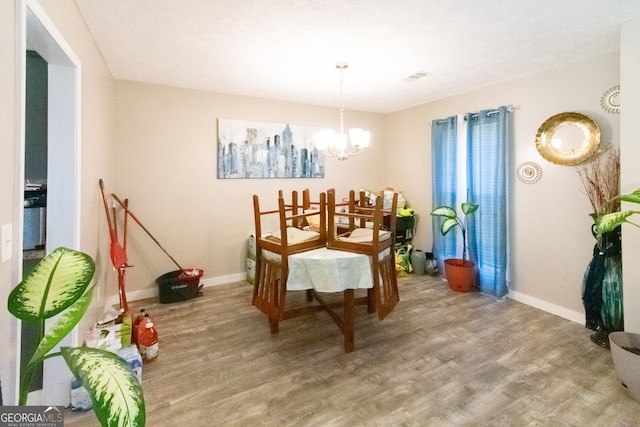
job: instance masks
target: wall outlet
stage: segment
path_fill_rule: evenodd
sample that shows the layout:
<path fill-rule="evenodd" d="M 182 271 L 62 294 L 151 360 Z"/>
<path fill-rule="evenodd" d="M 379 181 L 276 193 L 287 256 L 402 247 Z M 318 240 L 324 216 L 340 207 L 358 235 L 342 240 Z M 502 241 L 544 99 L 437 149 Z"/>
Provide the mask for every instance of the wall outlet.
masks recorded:
<path fill-rule="evenodd" d="M 12 258 L 12 245 L 13 241 L 12 234 L 12 224 L 4 224 L 0 229 L 0 263 L 4 263 Z"/>

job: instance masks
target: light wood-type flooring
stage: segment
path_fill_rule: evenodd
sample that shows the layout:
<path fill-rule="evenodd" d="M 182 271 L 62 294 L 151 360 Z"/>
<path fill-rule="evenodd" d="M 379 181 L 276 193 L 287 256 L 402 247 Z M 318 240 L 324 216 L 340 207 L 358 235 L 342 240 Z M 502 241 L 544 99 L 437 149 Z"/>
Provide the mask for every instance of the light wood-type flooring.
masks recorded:
<path fill-rule="evenodd" d="M 580 325 L 509 299 L 499 300 L 474 293 L 455 293 L 439 277 L 411 276 L 399 278 L 401 300 L 395 310 L 382 322 L 364 306 L 356 306 L 355 352 L 345 354 L 339 330 L 326 313 L 320 312 L 282 321 L 279 333 L 271 335 L 266 317 L 251 305 L 252 287 L 244 282 L 204 288 L 204 295 L 191 301 L 162 305 L 153 300 L 133 302 L 135 309 L 145 307 L 157 324 L 160 336 L 159 358 L 142 369 L 148 426 L 461 426 L 640 426 L 640 403 L 630 398 L 616 376 L 609 351 L 593 344 L 589 338 L 591 331 Z M 66 410 L 65 427 L 99 425 L 92 411 L 79 414 Z M 288 293 L 290 307 L 307 304 L 304 292 Z"/>

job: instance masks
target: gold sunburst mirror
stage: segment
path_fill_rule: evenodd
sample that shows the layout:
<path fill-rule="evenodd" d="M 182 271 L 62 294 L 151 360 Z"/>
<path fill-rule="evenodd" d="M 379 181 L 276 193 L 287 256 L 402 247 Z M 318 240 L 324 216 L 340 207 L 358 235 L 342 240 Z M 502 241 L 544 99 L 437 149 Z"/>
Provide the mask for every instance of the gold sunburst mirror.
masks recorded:
<path fill-rule="evenodd" d="M 552 116 L 539 127 L 536 137 L 536 148 L 543 157 L 553 163 L 563 165 L 574 165 L 584 162 L 596 152 L 600 144 L 601 136 L 600 128 L 594 120 L 584 114 L 573 112 L 566 112 Z"/>

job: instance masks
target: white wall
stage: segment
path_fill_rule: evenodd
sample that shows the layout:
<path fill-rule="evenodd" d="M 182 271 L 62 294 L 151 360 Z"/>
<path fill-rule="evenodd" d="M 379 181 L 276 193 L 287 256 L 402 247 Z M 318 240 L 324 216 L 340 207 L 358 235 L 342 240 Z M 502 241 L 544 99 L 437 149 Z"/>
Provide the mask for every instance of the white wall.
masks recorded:
<path fill-rule="evenodd" d="M 628 193 L 640 188 L 640 172 L 638 168 L 638 159 L 640 159 L 640 53 L 640 19 L 627 23 L 622 27 L 621 38 L 621 147 L 622 154 L 621 165 L 621 193 Z M 640 246 L 640 230 L 630 225 L 623 225 L 623 269 L 625 324 L 625 330 L 636 333 L 640 333 L 640 311 L 638 307 L 640 299 Z M 638 205 L 624 203 L 622 209 L 639 210 Z M 635 223 L 640 223 L 636 215 Z"/>
<path fill-rule="evenodd" d="M 379 114 L 345 111 L 345 127 L 364 127 L 372 132 L 371 148 L 361 155 L 344 161 L 327 157 L 325 179 L 216 179 L 217 118 L 339 128 L 339 108 L 330 108 L 211 93 L 124 81 L 117 81 L 117 91 L 115 154 L 115 180 L 106 183 L 110 192 L 115 192 L 121 199 L 128 198 L 132 212 L 183 268 L 203 268 L 206 284 L 244 280 L 247 237 L 254 232 L 252 194 L 259 194 L 262 206 L 276 208 L 277 191 L 309 188 L 315 194 L 333 187 L 340 194 L 346 195 L 349 189 L 362 187 L 377 190 L 394 182 L 385 178 L 386 159 L 384 117 Z M 128 261 L 135 266 L 126 271 L 126 286 L 131 298 L 155 295 L 157 287 L 153 281 L 161 275 L 178 269 L 134 221 L 129 223 Z"/>
<path fill-rule="evenodd" d="M 554 165 L 541 157 L 535 147 L 535 137 L 538 127 L 548 118 L 561 112 L 578 111 L 591 117 L 600 125 L 603 143 L 618 145 L 619 135 L 619 116 L 607 113 L 600 108 L 601 93 L 619 83 L 619 60 L 617 54 L 610 54 L 586 61 L 395 113 L 388 116 L 388 175 L 394 178 L 420 216 L 417 240 L 419 249 L 432 250 L 431 221 L 430 130 L 428 122 L 457 114 L 510 105 L 518 107 L 514 114 L 515 151 L 513 156 L 511 177 L 513 209 L 511 219 L 512 232 L 511 263 L 512 271 L 511 296 L 565 317 L 582 322 L 584 312 L 581 299 L 581 282 L 595 242 L 590 232 L 591 220 L 588 214 L 592 211 L 575 167 Z M 523 184 L 515 176 L 516 166 L 525 161 L 534 161 L 541 165 L 543 170 L 542 181 L 532 185 Z"/>

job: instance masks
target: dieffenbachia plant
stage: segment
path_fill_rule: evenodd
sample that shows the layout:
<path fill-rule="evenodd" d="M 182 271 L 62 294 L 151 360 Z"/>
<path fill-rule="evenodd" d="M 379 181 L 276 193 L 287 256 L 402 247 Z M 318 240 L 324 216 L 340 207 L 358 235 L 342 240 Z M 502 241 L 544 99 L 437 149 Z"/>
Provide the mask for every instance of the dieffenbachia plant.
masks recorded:
<path fill-rule="evenodd" d="M 436 216 L 444 218 L 441 224 L 441 234 L 444 236 L 451 230 L 458 226 L 461 230 L 463 242 L 463 260 L 466 261 L 467 257 L 467 238 L 466 234 L 467 216 L 468 215 L 474 212 L 478 209 L 479 205 L 472 203 L 466 202 L 461 204 L 461 209 L 464 215 L 462 219 L 458 216 L 457 212 L 453 207 L 447 206 L 441 206 L 435 209 L 430 213 L 432 216 Z"/>
<path fill-rule="evenodd" d="M 632 210 L 627 211 L 620 211 L 602 215 L 596 217 L 596 230 L 598 234 L 603 234 L 615 230 L 616 228 L 624 223 L 628 223 L 640 228 L 640 225 L 634 223 L 626 219 L 634 214 L 640 214 L 640 211 Z M 640 188 L 628 194 L 618 196 L 613 199 L 619 199 L 619 200 L 633 203 L 640 204 Z"/>
<path fill-rule="evenodd" d="M 81 381 L 91 396 L 94 411 L 102 426 L 144 426 L 146 414 L 142 389 L 131 367 L 120 356 L 107 351 L 85 347 L 61 347 L 59 353 L 50 353 L 54 348 L 78 323 L 90 305 L 93 289 L 90 285 L 95 271 L 95 263 L 88 254 L 62 247 L 56 249 L 41 260 L 31 272 L 10 293 L 8 301 L 8 311 L 23 321 L 40 321 L 59 315 L 55 323 L 45 334 L 28 362 L 20 373 L 20 382 L 19 405 L 26 404 L 29 383 L 37 365 L 48 358 L 61 355 L 77 379 Z"/>

